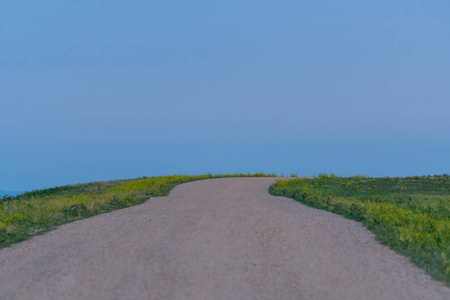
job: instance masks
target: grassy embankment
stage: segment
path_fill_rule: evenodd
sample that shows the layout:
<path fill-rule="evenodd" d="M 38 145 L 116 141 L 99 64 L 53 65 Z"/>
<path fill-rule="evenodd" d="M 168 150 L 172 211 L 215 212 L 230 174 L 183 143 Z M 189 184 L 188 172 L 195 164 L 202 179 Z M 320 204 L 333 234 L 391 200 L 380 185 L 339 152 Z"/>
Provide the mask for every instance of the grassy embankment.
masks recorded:
<path fill-rule="evenodd" d="M 215 175 L 185 176 L 180 175 L 124 180 L 97 182 L 32 191 L 13 197 L 9 196 L 0 198 L 0 248 L 22 241 L 32 236 L 46 232 L 62 224 L 118 209 L 142 203 L 151 197 L 168 195 L 169 191 L 176 185 L 187 182 L 205 179 L 227 177 L 251 177 L 276 176 L 272 174 L 255 173 L 251 174 Z"/>
<path fill-rule="evenodd" d="M 443 281 L 450 286 L 450 175 L 434 176 L 419 176 L 404 178 L 368 178 L 363 176 L 345 177 L 322 175 L 313 179 L 296 179 L 288 181 L 280 181 L 270 187 L 270 194 L 275 195 L 289 197 L 313 207 L 327 210 L 361 222 L 374 233 L 380 242 L 409 257 L 415 264 L 424 269 L 437 280 Z"/>

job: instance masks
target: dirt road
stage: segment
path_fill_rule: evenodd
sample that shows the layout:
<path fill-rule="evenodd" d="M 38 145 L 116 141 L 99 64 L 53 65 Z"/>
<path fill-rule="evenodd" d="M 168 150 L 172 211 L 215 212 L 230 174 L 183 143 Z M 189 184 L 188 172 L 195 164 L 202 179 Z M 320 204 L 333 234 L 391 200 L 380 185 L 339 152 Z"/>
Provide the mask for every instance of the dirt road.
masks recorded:
<path fill-rule="evenodd" d="M 290 199 L 270 196 L 267 191 L 274 178 L 227 178 L 193 182 L 177 186 L 168 197 L 152 198 L 144 204 L 65 225 L 49 233 L 0 251 L 0 299 L 265 299 L 450 299 L 450 289 L 432 280 L 405 258 L 378 244 L 371 233 L 357 223 L 327 212 L 306 207 Z"/>

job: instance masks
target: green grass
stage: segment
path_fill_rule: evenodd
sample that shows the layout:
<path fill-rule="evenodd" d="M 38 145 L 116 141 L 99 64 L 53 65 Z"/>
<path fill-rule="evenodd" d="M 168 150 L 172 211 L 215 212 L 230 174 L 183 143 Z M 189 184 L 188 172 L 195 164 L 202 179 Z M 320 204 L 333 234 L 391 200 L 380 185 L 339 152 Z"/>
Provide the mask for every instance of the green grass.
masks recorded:
<path fill-rule="evenodd" d="M 207 175 L 193 176 L 181 175 L 110 181 L 90 183 L 58 187 L 24 193 L 15 197 L 8 196 L 0 198 L 0 248 L 25 240 L 30 237 L 46 232 L 62 224 L 142 203 L 151 197 L 168 195 L 169 191 L 176 185 L 187 182 L 204 179 L 228 177 L 255 177 L 276 176 L 272 174 L 255 173 L 257 174 Z"/>
<path fill-rule="evenodd" d="M 322 175 L 313 179 L 297 179 L 286 181 L 279 181 L 269 188 L 270 194 L 292 198 L 313 207 L 327 210 L 361 222 L 374 233 L 380 242 L 409 257 L 415 264 L 424 269 L 437 280 L 441 280 L 450 286 L 450 176 L 446 175 L 437 176 L 418 176 L 403 178 L 369 178 L 364 176 L 342 177 L 331 175 Z"/>

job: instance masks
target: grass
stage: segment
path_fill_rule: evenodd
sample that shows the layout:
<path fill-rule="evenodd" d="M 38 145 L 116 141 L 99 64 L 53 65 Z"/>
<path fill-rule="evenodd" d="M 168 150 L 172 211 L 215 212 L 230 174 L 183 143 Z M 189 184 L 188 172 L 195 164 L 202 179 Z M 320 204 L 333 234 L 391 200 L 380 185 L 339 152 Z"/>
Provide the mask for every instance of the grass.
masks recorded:
<path fill-rule="evenodd" d="M 450 175 L 432 176 L 419 176 L 403 178 L 371 178 L 362 176 L 342 177 L 331 175 L 322 175 L 313 179 L 295 179 L 287 181 L 280 181 L 270 187 L 269 191 L 273 195 L 290 197 L 310 206 L 331 211 L 361 222 L 374 233 L 379 241 L 393 249 L 411 258 L 414 263 L 424 269 L 436 279 L 450 285 Z M 142 203 L 151 197 L 167 195 L 174 186 L 187 182 L 204 179 L 228 177 L 249 177 L 276 176 L 272 174 L 255 173 L 257 174 L 207 175 L 194 176 L 180 175 L 98 182 L 36 190 L 16 196 L 3 196 L 0 200 L 0 248 L 25 240 L 30 237 L 49 231 L 62 224 Z M 291 173 L 292 178 L 298 176 Z"/>
<path fill-rule="evenodd" d="M 363 176 L 343 177 L 332 175 L 321 175 L 312 179 L 295 179 L 287 181 L 279 181 L 270 187 L 269 192 L 273 195 L 283 196 L 295 199 L 309 206 L 330 211 L 361 222 L 370 230 L 375 233 L 377 239 L 382 243 L 410 258 L 417 265 L 425 270 L 436 279 L 442 281 L 450 286 L 450 175 L 420 176 L 401 178 L 371 178 Z"/>
<path fill-rule="evenodd" d="M 196 176 L 180 175 L 123 180 L 96 182 L 31 191 L 14 197 L 10 196 L 5 196 L 0 199 L 0 248 L 23 241 L 32 236 L 44 233 L 62 224 L 142 203 L 151 197 L 167 195 L 173 187 L 179 184 L 197 180 L 227 177 L 257 177 L 276 176 L 272 174 L 255 173 L 257 174 L 212 175 L 212 174 Z"/>

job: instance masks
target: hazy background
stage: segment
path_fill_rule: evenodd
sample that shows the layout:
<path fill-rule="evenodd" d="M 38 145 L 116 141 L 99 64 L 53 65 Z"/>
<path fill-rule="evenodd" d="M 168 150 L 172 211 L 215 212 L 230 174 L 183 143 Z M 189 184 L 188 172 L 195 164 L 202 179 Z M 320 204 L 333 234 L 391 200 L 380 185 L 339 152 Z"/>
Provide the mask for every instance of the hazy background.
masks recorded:
<path fill-rule="evenodd" d="M 450 168 L 450 2 L 446 0 L 362 1 L 260 1 L 183 1 L 179 0 L 125 1 L 91 0 L 41 1 L 1 0 L 0 6 L 0 189 L 25 190 L 90 181 L 181 173 L 195 174 L 263 171 L 308 176 L 328 171 L 343 175 L 398 176 L 448 173 Z"/>

